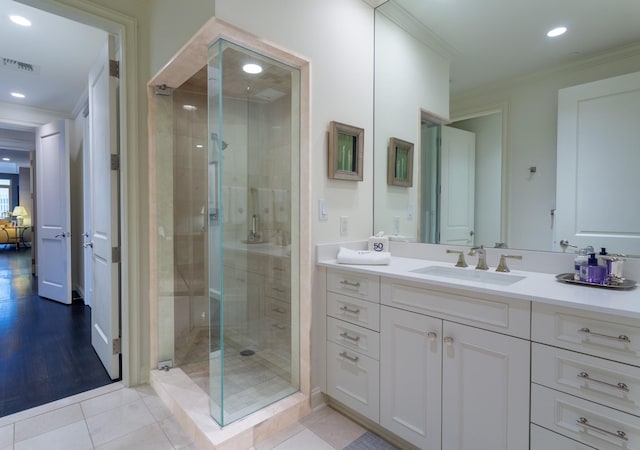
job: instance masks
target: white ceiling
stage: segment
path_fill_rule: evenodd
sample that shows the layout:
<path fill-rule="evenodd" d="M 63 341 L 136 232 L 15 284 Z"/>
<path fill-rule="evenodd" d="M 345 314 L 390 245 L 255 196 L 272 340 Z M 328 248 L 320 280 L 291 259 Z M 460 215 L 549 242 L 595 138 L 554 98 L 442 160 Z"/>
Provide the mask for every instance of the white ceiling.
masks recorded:
<path fill-rule="evenodd" d="M 552 67 L 572 60 L 633 43 L 640 43 L 640 0 L 393 0 L 388 2 L 400 5 L 453 50 L 451 70 L 451 88 L 454 92 Z M 562 25 L 569 29 L 563 36 L 553 39 L 546 37 L 547 30 Z M 391 5 L 381 5 L 382 10 Z"/>
<path fill-rule="evenodd" d="M 0 104 L 25 106 L 48 111 L 67 117 L 79 109 L 83 98 L 86 94 L 88 72 L 107 36 L 106 32 L 9 0 L 0 0 Z M 6 124 L 0 124 L 0 157 L 4 157 L 8 150 L 12 150 L 12 161 L 20 165 L 28 165 L 28 155 L 25 151 L 25 143 L 33 139 L 32 134 L 23 127 L 17 127 Z M 11 14 L 21 15 L 33 22 L 31 27 L 23 27 L 15 24 L 8 19 Z M 34 70 L 18 70 L 16 62 L 26 63 L 32 66 Z M 10 94 L 16 91 L 25 94 L 26 98 L 22 99 L 13 98 Z"/>

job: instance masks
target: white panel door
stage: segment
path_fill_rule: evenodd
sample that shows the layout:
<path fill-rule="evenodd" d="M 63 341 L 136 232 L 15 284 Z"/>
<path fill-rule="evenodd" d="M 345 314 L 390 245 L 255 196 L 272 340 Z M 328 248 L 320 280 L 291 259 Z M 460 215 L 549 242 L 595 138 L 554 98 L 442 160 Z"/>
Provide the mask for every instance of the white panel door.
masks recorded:
<path fill-rule="evenodd" d="M 114 341 L 118 339 L 120 334 L 119 313 L 119 257 L 114 258 L 114 247 L 119 247 L 119 237 L 118 170 L 112 170 L 111 165 L 112 155 L 118 155 L 116 78 L 109 74 L 109 60 L 113 58 L 114 50 L 114 41 L 111 36 L 105 44 L 100 56 L 92 68 L 89 77 L 90 138 L 91 160 L 90 186 L 91 204 L 91 231 L 93 278 L 92 321 L 92 344 L 102 362 L 112 379 L 120 377 L 119 349 L 114 348 Z"/>
<path fill-rule="evenodd" d="M 475 134 L 470 132 L 449 127 L 441 126 L 440 200 L 440 236 L 439 243 L 455 245 L 472 245 L 474 241 L 475 181 Z"/>
<path fill-rule="evenodd" d="M 92 250 L 90 242 L 91 238 L 91 222 L 92 218 L 91 209 L 91 190 L 90 179 L 92 159 L 91 152 L 90 119 L 87 105 L 87 115 L 84 120 L 83 135 L 83 206 L 84 210 L 83 225 L 83 240 L 84 252 L 83 283 L 84 291 L 83 295 L 85 304 L 90 307 L 92 306 L 93 290 L 93 263 Z"/>
<path fill-rule="evenodd" d="M 68 304 L 72 303 L 71 286 L 71 250 L 70 227 L 70 193 L 68 123 L 63 120 L 41 126 L 36 132 L 37 225 L 38 296 Z"/>
<path fill-rule="evenodd" d="M 442 450 L 506 450 L 529 449 L 529 427 L 530 345 L 528 341 L 446 321 L 443 325 L 443 357 Z"/>
<path fill-rule="evenodd" d="M 382 426 L 420 448 L 431 449 L 439 449 L 441 444 L 441 416 L 442 320 L 381 305 L 381 345 L 380 368 L 380 422 Z"/>
<path fill-rule="evenodd" d="M 559 241 L 565 240 L 580 247 L 591 245 L 597 248 L 605 247 L 611 252 L 640 255 L 640 210 L 637 197 L 640 190 L 640 178 L 638 174 L 640 163 L 640 72 L 562 89 L 558 92 L 558 112 L 557 178 L 554 250 L 560 250 Z M 611 196 L 611 187 L 615 187 L 615 197 Z"/>

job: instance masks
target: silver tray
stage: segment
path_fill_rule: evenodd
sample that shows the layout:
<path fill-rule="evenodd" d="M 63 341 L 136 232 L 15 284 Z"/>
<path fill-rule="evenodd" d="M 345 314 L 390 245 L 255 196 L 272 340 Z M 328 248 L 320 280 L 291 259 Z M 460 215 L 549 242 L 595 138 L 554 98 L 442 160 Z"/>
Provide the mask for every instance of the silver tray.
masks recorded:
<path fill-rule="evenodd" d="M 609 289 L 633 289 L 636 285 L 636 281 L 626 279 L 618 284 L 599 284 L 582 281 L 574 279 L 574 273 L 564 273 L 556 275 L 556 279 L 560 282 L 572 284 L 575 284 L 593 287 L 597 287 Z"/>

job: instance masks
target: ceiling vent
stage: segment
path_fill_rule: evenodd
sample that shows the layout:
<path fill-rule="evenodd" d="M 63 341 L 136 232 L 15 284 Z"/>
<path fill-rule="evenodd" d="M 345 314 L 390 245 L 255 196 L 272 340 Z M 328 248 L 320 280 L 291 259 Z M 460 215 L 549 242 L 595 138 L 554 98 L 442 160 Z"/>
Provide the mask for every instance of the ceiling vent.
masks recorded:
<path fill-rule="evenodd" d="M 39 67 L 32 64 L 20 61 L 15 60 L 10 58 L 6 58 L 2 57 L 0 61 L 0 68 L 6 69 L 19 72 L 26 73 L 39 74 Z"/>

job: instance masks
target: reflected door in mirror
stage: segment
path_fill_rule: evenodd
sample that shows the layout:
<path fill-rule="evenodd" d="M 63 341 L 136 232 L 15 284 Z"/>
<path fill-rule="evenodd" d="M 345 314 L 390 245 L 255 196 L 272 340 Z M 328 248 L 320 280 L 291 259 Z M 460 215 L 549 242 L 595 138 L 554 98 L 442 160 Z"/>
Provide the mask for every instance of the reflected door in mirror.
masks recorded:
<path fill-rule="evenodd" d="M 560 251 L 559 240 L 568 240 L 570 244 L 580 246 L 606 247 L 610 252 L 640 255 L 640 210 L 637 196 L 640 191 L 640 178 L 637 173 L 640 165 L 640 73 L 638 72 L 559 90 L 558 119 L 558 154 L 554 249 Z"/>

